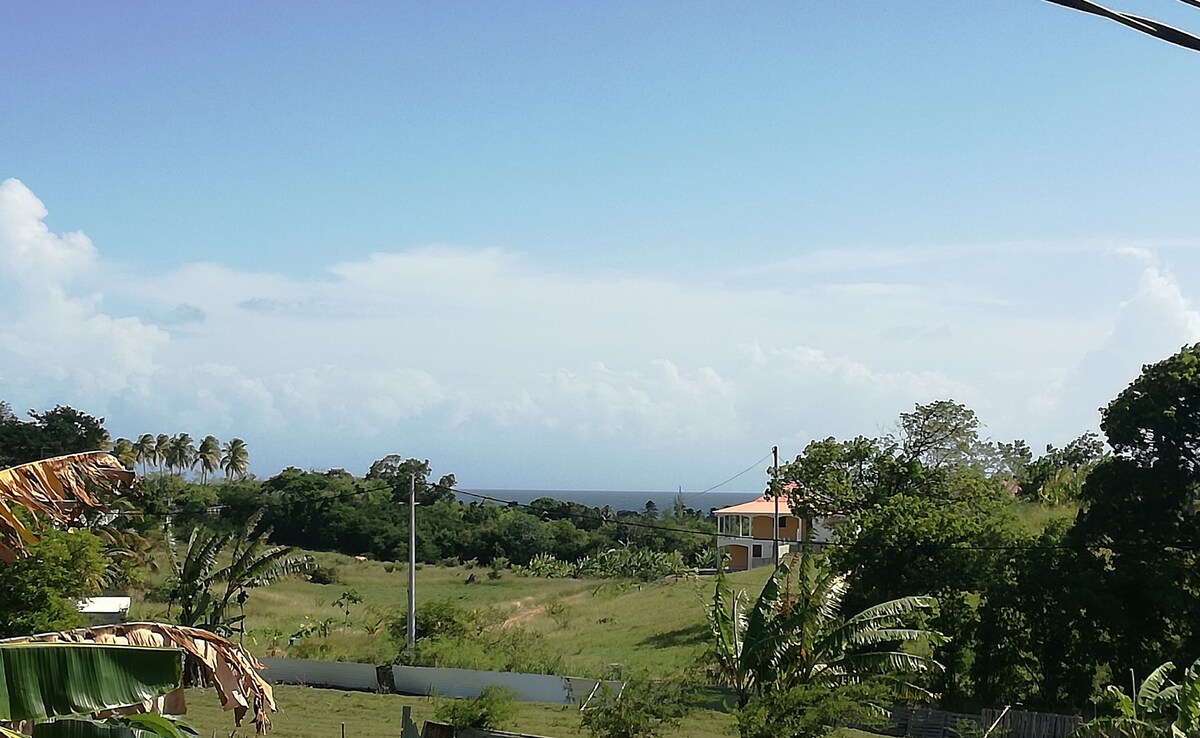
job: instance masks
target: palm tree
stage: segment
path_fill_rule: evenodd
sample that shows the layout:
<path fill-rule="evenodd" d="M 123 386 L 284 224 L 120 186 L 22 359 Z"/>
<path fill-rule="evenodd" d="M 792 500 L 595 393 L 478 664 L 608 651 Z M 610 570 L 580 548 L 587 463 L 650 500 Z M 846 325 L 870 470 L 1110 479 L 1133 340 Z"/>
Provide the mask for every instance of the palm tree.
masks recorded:
<path fill-rule="evenodd" d="M 168 457 L 171 447 L 171 437 L 166 434 L 158 434 L 155 441 L 156 459 L 160 476 L 164 471 L 164 465 L 168 465 Z"/>
<path fill-rule="evenodd" d="M 142 464 L 142 473 L 144 476 L 150 464 L 156 464 L 158 459 L 157 455 L 155 438 L 152 434 L 146 433 L 141 435 L 133 445 L 137 461 Z"/>
<path fill-rule="evenodd" d="M 132 469 L 136 463 L 137 455 L 133 444 L 129 439 L 123 438 L 118 438 L 112 442 L 110 452 L 127 468 Z"/>
<path fill-rule="evenodd" d="M 183 432 L 171 438 L 168 447 L 168 466 L 177 470 L 182 475 L 185 470 L 193 468 L 196 463 L 196 449 L 190 434 Z"/>
<path fill-rule="evenodd" d="M 708 612 L 718 670 L 723 681 L 735 690 L 743 707 L 752 695 L 764 691 L 784 691 L 805 685 L 834 689 L 875 680 L 885 682 L 905 698 L 927 698 L 933 696 L 910 678 L 942 668 L 930 657 L 901 650 L 898 644 L 939 645 L 946 639 L 938 632 L 906 625 L 913 613 L 929 613 L 937 602 L 930 596 L 897 598 L 843 618 L 839 610 L 849 587 L 844 576 L 833 571 L 813 553 L 801 553 L 794 569 L 786 562 L 779 564 L 750 608 L 745 591 L 734 594 L 720 571 L 713 602 Z"/>
<path fill-rule="evenodd" d="M 200 469 L 201 483 L 206 484 L 208 475 L 220 468 L 221 458 L 221 448 L 219 440 L 214 435 L 207 435 L 201 442 L 196 453 L 196 459 Z"/>
<path fill-rule="evenodd" d="M 224 471 L 228 479 L 246 476 L 249 456 L 246 444 L 241 438 L 235 438 L 225 444 L 221 461 L 221 467 Z"/>

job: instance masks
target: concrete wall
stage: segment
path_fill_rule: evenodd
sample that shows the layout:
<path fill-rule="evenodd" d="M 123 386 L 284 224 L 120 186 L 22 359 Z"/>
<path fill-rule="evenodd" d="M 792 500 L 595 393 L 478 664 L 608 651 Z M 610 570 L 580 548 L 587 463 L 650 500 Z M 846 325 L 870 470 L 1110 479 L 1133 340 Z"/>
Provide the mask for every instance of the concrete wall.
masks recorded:
<path fill-rule="evenodd" d="M 370 664 L 275 658 L 262 658 L 261 660 L 266 667 L 263 677 L 268 681 L 274 683 L 327 687 L 349 690 L 375 692 L 380 691 L 376 667 Z"/>
<path fill-rule="evenodd" d="M 266 670 L 262 676 L 271 683 L 303 685 L 351 690 L 471 698 L 478 696 L 485 687 L 495 685 L 510 689 L 518 701 L 558 704 L 580 704 L 586 701 L 597 687 L 597 680 L 575 677 L 392 665 L 381 667 L 369 664 L 274 658 L 261 658 Z M 390 671 L 391 684 L 385 677 L 382 682 L 379 670 Z M 613 688 L 620 689 L 620 683 L 612 682 Z"/>

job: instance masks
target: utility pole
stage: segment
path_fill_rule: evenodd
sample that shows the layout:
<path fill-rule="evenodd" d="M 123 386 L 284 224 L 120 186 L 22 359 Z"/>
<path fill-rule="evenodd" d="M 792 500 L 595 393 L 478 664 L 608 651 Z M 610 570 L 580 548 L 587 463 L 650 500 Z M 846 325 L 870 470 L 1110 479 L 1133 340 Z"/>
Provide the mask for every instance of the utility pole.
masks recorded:
<path fill-rule="evenodd" d="M 410 476 L 409 525 L 409 551 L 408 574 L 408 603 L 406 627 L 406 648 L 411 656 L 415 648 L 416 632 L 415 605 L 415 589 L 416 579 L 415 575 L 416 553 L 416 534 L 415 525 L 416 521 L 415 482 L 415 472 Z"/>
<path fill-rule="evenodd" d="M 779 545 L 780 547 L 779 524 L 779 500 L 778 477 L 778 445 L 772 447 L 773 463 L 773 471 L 771 483 L 771 488 L 774 498 L 773 536 L 774 564 L 777 569 L 780 563 Z"/>

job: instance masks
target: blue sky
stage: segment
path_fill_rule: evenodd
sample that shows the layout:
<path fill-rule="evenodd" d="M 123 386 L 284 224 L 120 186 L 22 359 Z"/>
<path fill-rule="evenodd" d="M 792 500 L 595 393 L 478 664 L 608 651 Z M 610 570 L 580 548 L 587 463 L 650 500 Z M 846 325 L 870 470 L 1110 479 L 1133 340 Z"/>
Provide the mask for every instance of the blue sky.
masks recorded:
<path fill-rule="evenodd" d="M 469 486 L 660 489 L 705 487 L 748 465 L 777 443 L 788 458 L 812 438 L 882 432 L 912 403 L 951 397 L 975 407 L 995 438 L 1062 443 L 1097 424 L 1097 410 L 1149 363 L 1200 337 L 1198 290 L 1200 102 L 1193 89 L 1200 56 L 1046 2 L 962 3 L 920 3 L 208 3 L 13 3 L 0 8 L 0 48 L 6 49 L 0 120 L 0 396 L 18 408 L 68 403 L 105 416 L 113 433 L 178 432 L 246 437 L 259 475 L 290 465 L 360 471 L 386 452 L 423 457 Z M 1200 13 L 1179 3 L 1130 1 L 1119 7 L 1200 30 Z"/>

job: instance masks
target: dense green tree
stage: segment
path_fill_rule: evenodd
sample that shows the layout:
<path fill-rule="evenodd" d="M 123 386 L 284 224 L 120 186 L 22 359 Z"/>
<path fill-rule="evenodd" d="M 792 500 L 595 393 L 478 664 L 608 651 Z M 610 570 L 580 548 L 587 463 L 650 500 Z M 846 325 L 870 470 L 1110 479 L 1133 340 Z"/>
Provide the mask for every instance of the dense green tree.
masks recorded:
<path fill-rule="evenodd" d="M 1069 539 L 1084 554 L 1081 565 L 1094 581 L 1097 601 L 1090 611 L 1104 637 L 1096 646 L 1108 645 L 1112 672 L 1147 671 L 1178 654 L 1200 654 L 1200 526 L 1196 515 L 1200 493 L 1200 343 L 1145 368 L 1140 376 L 1103 410 L 1102 427 L 1114 454 L 1097 465 L 1080 491 L 1083 507 Z"/>
<path fill-rule="evenodd" d="M 109 436 L 103 425 L 103 418 L 97 418 L 67 406 L 58 406 L 45 412 L 29 411 L 30 421 L 22 421 L 14 415 L 7 404 L 0 405 L 0 468 L 78 452 L 107 449 L 109 445 Z"/>
<path fill-rule="evenodd" d="M 1038 710 L 1063 711 L 1084 709 L 1091 698 L 1102 651 L 1098 647 L 1093 612 L 1097 583 L 1077 550 L 1067 544 L 1070 527 L 1068 520 L 1061 519 L 1051 522 L 1038 537 L 1022 540 L 1022 547 L 1009 551 L 1004 569 L 988 582 L 982 596 L 975 658 L 971 668 L 976 700 L 982 704 L 1023 704 Z"/>
<path fill-rule="evenodd" d="M 99 593 L 105 567 L 100 541 L 89 533 L 48 530 L 43 532 L 40 542 L 32 548 L 31 555 L 10 564 L 0 564 L 0 638 L 65 629 L 79 625 L 81 620 L 76 604 L 79 599 Z"/>
<path fill-rule="evenodd" d="M 392 490 L 394 499 L 398 501 L 407 501 L 410 493 L 410 485 L 415 485 L 416 500 L 419 505 L 429 505 L 441 500 L 449 500 L 454 498 L 453 488 L 456 482 L 453 475 L 443 476 L 436 485 L 429 482 L 431 471 L 428 459 L 423 461 L 414 458 L 404 459 L 394 453 L 373 462 L 365 478 L 385 482 Z"/>

